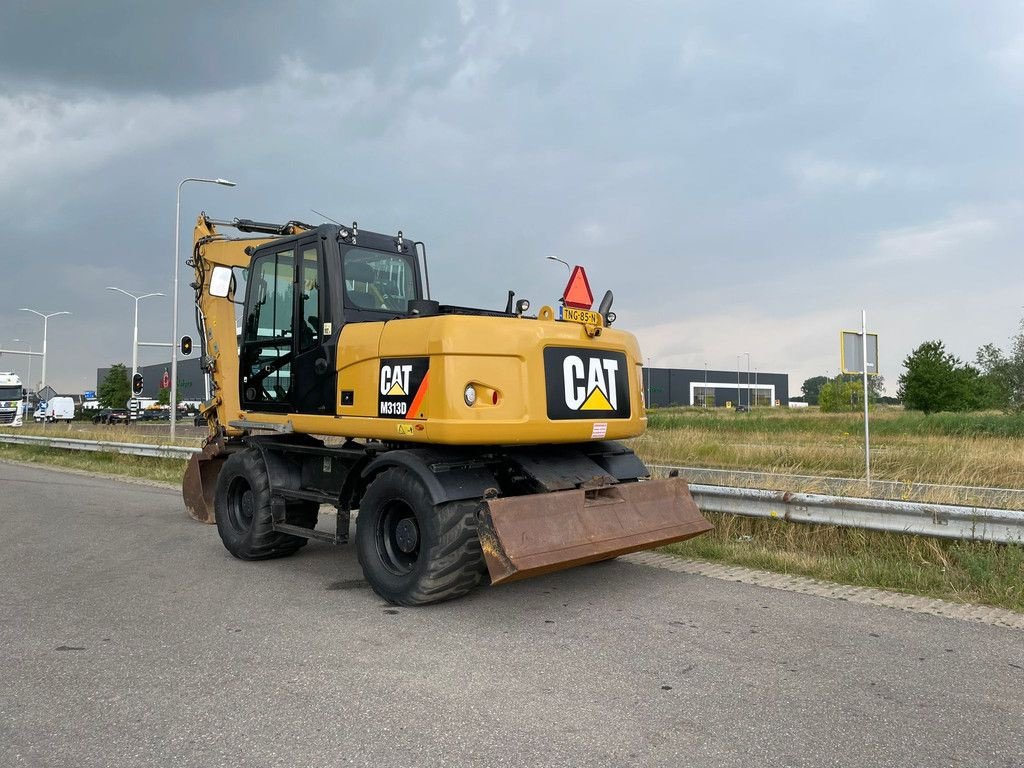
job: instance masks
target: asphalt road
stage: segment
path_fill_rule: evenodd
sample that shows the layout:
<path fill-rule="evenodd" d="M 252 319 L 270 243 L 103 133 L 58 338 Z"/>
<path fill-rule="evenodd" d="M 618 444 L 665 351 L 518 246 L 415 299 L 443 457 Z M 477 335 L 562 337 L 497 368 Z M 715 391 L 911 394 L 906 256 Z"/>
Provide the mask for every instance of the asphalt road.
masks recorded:
<path fill-rule="evenodd" d="M 419 609 L 393 609 L 365 586 L 352 550 L 313 543 L 294 558 L 258 563 L 236 561 L 223 550 L 214 528 L 188 521 L 176 492 L 0 462 L 0 763 L 6 766 L 516 766 L 1024 766 L 1024 632 L 737 584 L 620 562 L 606 563 L 474 593 L 456 602 Z"/>

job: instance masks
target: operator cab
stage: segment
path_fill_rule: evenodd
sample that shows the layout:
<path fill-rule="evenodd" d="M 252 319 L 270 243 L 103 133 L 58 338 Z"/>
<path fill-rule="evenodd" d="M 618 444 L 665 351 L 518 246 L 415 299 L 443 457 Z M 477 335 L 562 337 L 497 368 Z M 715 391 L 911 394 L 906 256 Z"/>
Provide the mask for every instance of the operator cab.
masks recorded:
<path fill-rule="evenodd" d="M 421 301 L 421 276 L 417 245 L 404 237 L 359 231 L 355 225 L 349 227 L 324 225 L 261 244 L 251 249 L 240 342 L 241 401 L 244 408 L 268 412 L 331 413 L 336 395 L 337 340 L 343 324 L 355 322 L 379 322 L 417 315 L 409 307 Z"/>

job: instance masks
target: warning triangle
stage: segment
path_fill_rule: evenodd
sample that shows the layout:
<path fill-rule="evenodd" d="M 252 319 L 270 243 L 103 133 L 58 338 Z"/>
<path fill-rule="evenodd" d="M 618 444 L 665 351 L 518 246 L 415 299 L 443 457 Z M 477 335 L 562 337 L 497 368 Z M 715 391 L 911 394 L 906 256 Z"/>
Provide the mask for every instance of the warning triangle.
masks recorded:
<path fill-rule="evenodd" d="M 580 407 L 580 411 L 609 411 L 613 410 L 612 406 L 605 395 L 599 388 L 595 388 Z"/>
<path fill-rule="evenodd" d="M 403 397 L 407 396 L 407 394 L 398 382 L 395 382 L 385 395 L 388 396 L 398 396 Z"/>
<path fill-rule="evenodd" d="M 593 303 L 593 296 L 584 268 L 576 264 L 562 297 L 565 305 L 570 307 L 589 310 Z"/>

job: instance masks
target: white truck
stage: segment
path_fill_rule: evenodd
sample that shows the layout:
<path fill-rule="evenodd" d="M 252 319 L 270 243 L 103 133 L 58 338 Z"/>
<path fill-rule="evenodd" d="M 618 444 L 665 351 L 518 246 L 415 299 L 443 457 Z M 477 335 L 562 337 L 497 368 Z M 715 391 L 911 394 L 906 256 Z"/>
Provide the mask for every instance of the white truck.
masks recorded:
<path fill-rule="evenodd" d="M 16 427 L 22 426 L 25 407 L 25 395 L 20 378 L 16 374 L 8 372 L 0 372 L 0 425 Z"/>

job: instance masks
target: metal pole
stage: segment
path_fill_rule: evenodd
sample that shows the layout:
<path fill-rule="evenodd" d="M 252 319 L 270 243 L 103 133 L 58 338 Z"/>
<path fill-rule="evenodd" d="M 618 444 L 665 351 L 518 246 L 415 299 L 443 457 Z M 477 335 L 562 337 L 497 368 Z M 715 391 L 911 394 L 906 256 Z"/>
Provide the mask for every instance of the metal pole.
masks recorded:
<path fill-rule="evenodd" d="M 736 355 L 737 377 L 737 406 L 741 404 L 740 371 L 740 363 L 741 355 Z"/>
<path fill-rule="evenodd" d="M 868 374 L 866 317 L 866 310 L 862 310 L 862 329 L 863 387 L 864 417 L 865 441 L 865 455 L 866 481 L 869 485 L 871 481 L 870 458 L 870 445 L 869 422 L 868 399 Z"/>
<path fill-rule="evenodd" d="M 213 179 L 188 177 L 182 180 L 177 186 L 176 205 L 175 244 L 173 264 L 174 268 L 173 277 L 173 296 L 171 354 L 171 390 L 169 394 L 170 412 L 170 438 L 174 439 L 176 431 L 177 399 L 177 366 L 178 322 L 178 292 L 180 232 L 180 196 L 182 186 L 187 182 L 209 183 L 232 187 L 235 183 L 221 178 Z"/>
<path fill-rule="evenodd" d="M 751 399 L 750 378 L 750 352 L 745 353 L 747 360 L 747 403 L 748 413 L 752 407 Z"/>
<path fill-rule="evenodd" d="M 138 345 L 138 325 L 139 303 L 139 299 L 137 296 L 135 299 L 134 326 L 133 337 L 132 362 L 132 378 L 134 379 L 135 374 L 137 373 Z"/>
<path fill-rule="evenodd" d="M 177 400 L 176 395 L 177 373 L 177 351 L 175 345 L 177 337 L 178 307 L 178 277 L 179 267 L 178 263 L 179 251 L 180 209 L 180 199 L 181 187 L 189 179 L 185 179 L 180 182 L 177 188 L 176 207 L 175 242 L 174 256 L 172 322 L 171 351 L 171 390 L 169 394 L 170 413 L 169 411 L 170 439 L 175 439 Z"/>
<path fill-rule="evenodd" d="M 647 396 L 646 405 L 649 410 L 652 407 L 651 398 L 651 379 L 652 375 L 651 360 L 648 356 L 647 361 L 648 372 L 647 381 Z"/>
<path fill-rule="evenodd" d="M 47 334 L 48 316 L 44 316 L 44 334 L 43 338 L 42 361 L 41 388 L 46 386 L 46 374 L 47 352 Z"/>
<path fill-rule="evenodd" d="M 704 363 L 704 407 L 707 408 L 707 394 L 708 372 L 708 364 L 706 360 Z"/>

